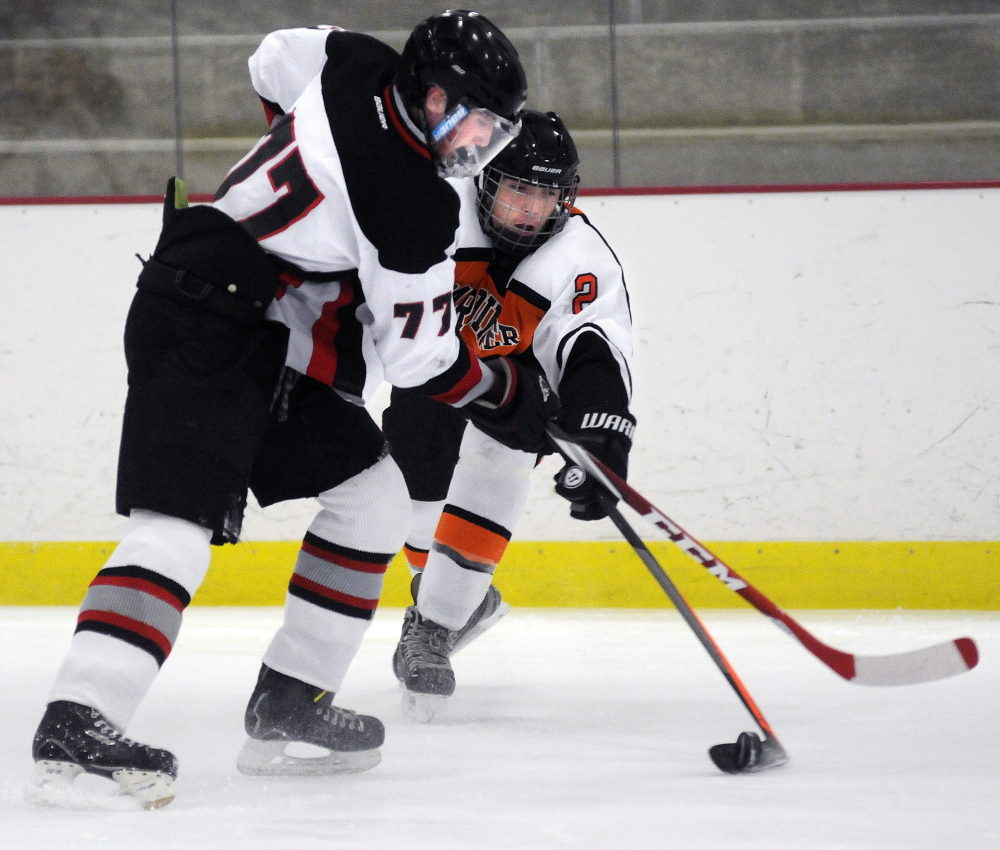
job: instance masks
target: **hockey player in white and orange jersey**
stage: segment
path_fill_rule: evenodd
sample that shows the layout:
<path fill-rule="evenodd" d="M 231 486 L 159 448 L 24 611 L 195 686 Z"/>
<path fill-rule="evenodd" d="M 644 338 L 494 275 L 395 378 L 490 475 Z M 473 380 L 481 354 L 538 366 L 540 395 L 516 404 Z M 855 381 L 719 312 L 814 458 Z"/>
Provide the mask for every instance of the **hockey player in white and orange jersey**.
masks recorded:
<path fill-rule="evenodd" d="M 462 334 L 487 364 L 501 356 L 542 369 L 561 399 L 560 426 L 624 479 L 635 422 L 629 410 L 631 395 L 631 315 L 622 270 L 610 247 L 582 213 L 573 208 L 578 182 L 578 155 L 568 131 L 555 113 L 523 112 L 521 134 L 486 167 L 476 186 L 469 180 L 459 187 L 463 205 L 463 237 L 459 251 L 455 295 L 456 320 Z M 413 522 L 404 551 L 414 576 L 414 606 L 408 609 L 393 664 L 408 706 L 427 719 L 456 686 L 449 656 L 500 618 L 507 608 L 491 581 L 525 503 L 537 454 L 503 445 L 446 406 L 408 390 L 394 389 L 382 425 L 414 500 Z M 571 501 L 571 516 L 585 521 L 606 516 L 584 474 L 576 467 L 564 467 L 557 477 L 557 491 Z"/>
<path fill-rule="evenodd" d="M 337 707 L 332 702 L 376 608 L 387 563 L 402 545 L 411 512 L 406 486 L 380 431 L 361 404 L 385 380 L 440 401 L 511 445 L 537 450 L 555 401 L 543 378 L 514 363 L 487 369 L 453 330 L 452 295 L 460 198 L 444 177 L 470 177 L 516 135 L 527 84 L 516 51 L 500 30 L 477 13 L 460 11 L 436 15 L 416 27 L 400 55 L 372 37 L 331 29 L 281 31 L 266 38 L 250 62 L 253 83 L 273 115 L 270 131 L 229 173 L 210 205 L 188 207 L 176 181 L 169 184 L 161 237 L 141 273 L 124 332 L 129 381 L 119 459 L 117 510 L 129 517 L 124 537 L 88 589 L 68 654 L 58 672 L 33 745 L 39 795 L 84 771 L 112 778 L 149 808 L 170 802 L 178 765 L 172 753 L 124 738 L 125 729 L 172 648 L 185 608 L 206 575 L 211 546 L 238 541 L 249 487 L 263 506 L 291 498 L 317 497 L 321 509 L 307 532 L 290 581 L 283 624 L 268 648 L 244 718 L 249 737 L 236 767 L 249 774 L 312 774 L 365 770 L 377 764 L 385 730 L 379 720 Z M 325 747 L 327 757 L 300 759 L 285 753 L 289 741 Z"/>

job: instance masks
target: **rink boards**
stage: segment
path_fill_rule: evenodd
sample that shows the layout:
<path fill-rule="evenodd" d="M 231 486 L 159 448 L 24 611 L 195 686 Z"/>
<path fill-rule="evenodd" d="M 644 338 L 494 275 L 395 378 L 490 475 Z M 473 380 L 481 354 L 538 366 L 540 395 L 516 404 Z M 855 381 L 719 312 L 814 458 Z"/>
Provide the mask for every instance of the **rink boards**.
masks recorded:
<path fill-rule="evenodd" d="M 795 542 L 750 543 L 724 542 L 708 544 L 714 553 L 781 607 L 811 609 L 914 609 L 994 610 L 1000 607 L 1000 543 L 937 542 L 825 543 Z M 521 607 L 608 607 L 661 608 L 670 603 L 625 542 L 517 542 L 511 543 L 494 581 L 511 604 Z M 114 548 L 114 543 L 0 543 L 1 605 L 79 604 L 88 584 Z M 215 548 L 209 573 L 192 604 L 261 606 L 282 604 L 299 543 L 287 540 Z M 690 602 L 702 608 L 747 607 L 746 603 L 668 542 L 650 542 L 649 547 Z M 409 605 L 409 572 L 401 557 L 394 559 L 387 573 L 381 604 L 393 607 Z"/>
<path fill-rule="evenodd" d="M 993 399 L 1000 366 L 1000 254 L 994 248 L 1000 217 L 999 186 L 974 186 L 683 192 L 583 197 L 579 204 L 613 247 L 625 270 L 635 325 L 635 412 L 639 422 L 629 481 L 783 607 L 1000 609 L 1000 475 L 1000 405 Z M 123 529 L 113 512 L 115 469 L 125 378 L 120 335 L 139 266 L 135 253 L 150 253 L 161 217 L 157 203 L 0 203 L 0 398 L 0 604 L 75 604 Z M 609 522 L 574 523 L 550 486 L 558 464 L 549 458 L 533 476 L 532 494 L 496 581 L 514 605 L 658 607 L 662 594 Z M 243 544 L 214 551 L 213 567 L 195 602 L 206 604 L 279 604 L 312 507 L 298 504 L 248 512 Z M 639 520 L 637 524 L 693 603 L 708 606 L 744 604 Z M 398 561 L 390 569 L 383 604 L 405 603 L 406 570 Z"/>

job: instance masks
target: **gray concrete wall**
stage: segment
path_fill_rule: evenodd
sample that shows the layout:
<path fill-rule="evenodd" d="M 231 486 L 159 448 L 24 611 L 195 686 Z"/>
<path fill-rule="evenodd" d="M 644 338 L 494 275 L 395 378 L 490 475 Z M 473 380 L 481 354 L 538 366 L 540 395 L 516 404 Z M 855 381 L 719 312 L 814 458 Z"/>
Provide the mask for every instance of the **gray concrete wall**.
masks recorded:
<path fill-rule="evenodd" d="M 530 105 L 559 111 L 580 139 L 588 185 L 609 185 L 617 172 L 623 185 L 682 185 L 997 179 L 1000 124 L 1000 3 L 914 3 L 910 7 L 993 8 L 997 12 L 791 20 L 700 20 L 675 23 L 623 24 L 615 27 L 618 134 L 613 137 L 609 29 L 598 25 L 519 27 L 506 29 L 522 53 L 531 88 Z M 0 131 L 0 195 L 157 193 L 175 166 L 171 42 L 166 36 L 0 39 L 0 107 L 6 119 Z M 230 166 L 265 129 L 260 107 L 250 87 L 245 63 L 260 35 L 183 35 L 180 52 L 185 175 L 195 192 L 212 192 Z M 720 14 L 741 4 L 644 2 L 638 12 Z M 568 5 L 585 18 L 607 3 L 574 0 Z M 63 4 L 50 0 L 50 17 L 86 23 L 88 15 L 66 16 Z M 376 32 L 399 48 L 407 29 Z M 776 14 L 792 3 L 742 4 Z M 124 28 L 130 6 L 123 4 L 112 24 Z M 871 12 L 894 3 L 853 3 Z M 160 17 L 170 4 L 153 3 L 150 15 Z M 636 13 L 637 5 L 621 1 L 617 8 Z M 317 11 L 332 4 L 299 2 Z M 364 4 L 334 4 L 358 12 Z M 815 4 L 833 13 L 838 3 Z"/>
<path fill-rule="evenodd" d="M 912 15 L 952 15 L 1000 11 L 998 0 L 778 0 L 561 0 L 557 3 L 534 0 L 482 0 L 471 5 L 503 28 L 532 26 L 607 25 L 612 8 L 616 23 L 657 23 L 715 21 L 784 20 Z M 262 3 L 257 0 L 176 0 L 177 22 L 181 34 L 194 35 L 226 34 L 237 35 L 302 25 L 331 24 L 366 31 L 377 29 L 409 29 L 418 21 L 447 7 L 446 3 L 423 0 L 286 0 L 276 3 Z M 171 31 L 171 0 L 6 0 L 0 7 L 0 38 L 128 37 L 166 35 Z"/>

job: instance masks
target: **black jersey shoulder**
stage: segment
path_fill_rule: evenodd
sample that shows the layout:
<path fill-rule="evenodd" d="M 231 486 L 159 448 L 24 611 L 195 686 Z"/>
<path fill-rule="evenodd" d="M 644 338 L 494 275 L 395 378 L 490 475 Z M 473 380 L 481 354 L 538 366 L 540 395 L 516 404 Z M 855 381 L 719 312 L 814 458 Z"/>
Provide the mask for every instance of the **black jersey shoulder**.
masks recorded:
<path fill-rule="evenodd" d="M 465 248 L 459 248 L 455 251 L 454 258 L 456 262 L 491 262 L 493 258 L 493 249 L 488 247 L 467 247 Z"/>
<path fill-rule="evenodd" d="M 363 34 L 333 31 L 327 39 L 327 60 L 322 75 L 323 97 L 329 123 L 341 162 L 352 208 L 364 235 L 377 248 L 380 264 L 387 269 L 416 275 L 445 260 L 459 223 L 459 198 L 452 188 L 437 175 L 433 160 L 410 144 L 398 129 L 389 112 L 395 108 L 387 96 L 400 56 L 386 44 Z"/>
<path fill-rule="evenodd" d="M 498 293 L 502 295 L 506 293 L 513 275 L 520 263 L 525 258 L 521 256 L 516 256 L 494 249 L 488 268 L 488 272 Z"/>

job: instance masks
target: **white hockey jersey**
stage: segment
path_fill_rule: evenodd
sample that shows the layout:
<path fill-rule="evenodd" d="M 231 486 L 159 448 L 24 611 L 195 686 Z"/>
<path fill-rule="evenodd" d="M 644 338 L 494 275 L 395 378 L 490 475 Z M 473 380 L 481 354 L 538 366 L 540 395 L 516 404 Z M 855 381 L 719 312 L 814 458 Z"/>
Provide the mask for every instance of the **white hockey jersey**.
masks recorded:
<path fill-rule="evenodd" d="M 476 208 L 476 188 L 473 180 L 451 181 L 461 200 L 461 218 L 455 292 L 456 325 L 480 357 L 531 353 L 553 387 L 560 391 L 564 369 L 576 342 L 589 331 L 602 337 L 617 365 L 626 397 L 631 400 L 632 323 L 628 295 L 621 266 L 612 250 L 582 212 L 576 209 L 564 228 L 511 268 L 497 263 L 490 242 L 479 225 Z M 563 398 L 563 402 L 573 404 L 573 399 Z"/>
<path fill-rule="evenodd" d="M 477 359 L 452 330 L 452 302 L 459 203 L 452 186 L 438 177 L 422 136 L 406 114 L 391 84 L 400 57 L 390 48 L 373 38 L 332 28 L 284 30 L 267 36 L 249 62 L 253 84 L 273 119 L 271 129 L 231 171 L 215 196 L 214 205 L 242 224 L 280 265 L 282 285 L 267 314 L 291 329 L 286 365 L 330 385 L 354 401 L 366 401 L 384 380 L 401 387 L 416 387 L 441 400 L 459 406 L 477 396 L 490 384 Z"/>

